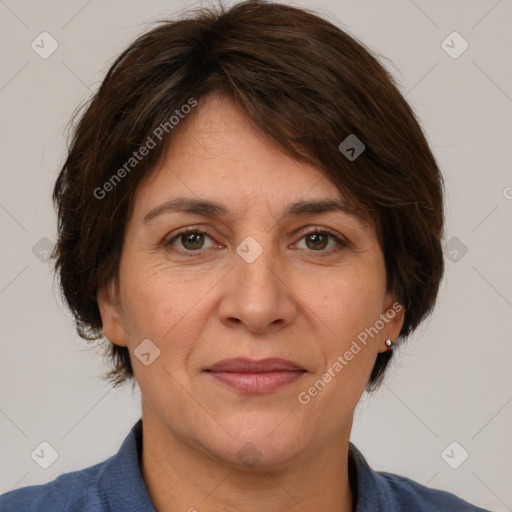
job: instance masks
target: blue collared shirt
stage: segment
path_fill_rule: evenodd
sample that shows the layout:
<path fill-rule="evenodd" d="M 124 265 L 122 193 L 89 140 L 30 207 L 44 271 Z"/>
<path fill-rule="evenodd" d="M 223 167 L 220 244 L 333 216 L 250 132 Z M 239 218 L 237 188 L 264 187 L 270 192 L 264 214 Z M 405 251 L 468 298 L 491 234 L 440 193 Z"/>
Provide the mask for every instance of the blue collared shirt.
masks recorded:
<path fill-rule="evenodd" d="M 4 494 L 0 498 L 0 512 L 156 512 L 145 485 L 140 468 L 140 462 L 142 450 L 142 418 L 134 426 L 124 441 L 118 453 L 103 462 L 85 469 L 64 474 L 47 484 L 21 488 Z M 357 482 L 356 512 L 449 512 L 490 512 L 474 506 L 447 492 L 430 489 L 404 477 L 393 474 L 373 471 L 357 448 L 350 442 L 349 449 L 349 462 L 351 482 Z"/>

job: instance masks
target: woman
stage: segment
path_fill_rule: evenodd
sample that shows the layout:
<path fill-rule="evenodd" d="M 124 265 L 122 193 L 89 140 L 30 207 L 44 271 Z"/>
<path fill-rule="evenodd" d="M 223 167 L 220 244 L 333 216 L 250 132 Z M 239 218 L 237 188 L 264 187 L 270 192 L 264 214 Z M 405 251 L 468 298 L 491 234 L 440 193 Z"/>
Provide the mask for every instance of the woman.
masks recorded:
<path fill-rule="evenodd" d="M 76 319 L 78 332 L 86 339 L 108 338 L 113 369 L 107 376 L 116 385 L 135 380 L 142 392 L 142 418 L 133 428 L 117 455 L 95 466 L 63 475 L 49 484 L 18 489 L 0 497 L 1 510 L 168 511 L 268 510 L 397 511 L 482 511 L 449 493 L 426 488 L 404 477 L 373 471 L 350 440 L 354 410 L 364 390 L 375 390 L 381 382 L 398 338 L 404 340 L 433 309 L 443 270 L 441 240 L 443 225 L 442 179 L 432 153 L 411 110 L 382 66 L 355 39 L 310 12 L 278 4 L 251 0 L 220 11 L 201 11 L 179 21 L 168 21 L 137 39 L 115 62 L 79 122 L 53 193 L 59 220 L 59 239 L 53 256 L 65 299 Z"/>

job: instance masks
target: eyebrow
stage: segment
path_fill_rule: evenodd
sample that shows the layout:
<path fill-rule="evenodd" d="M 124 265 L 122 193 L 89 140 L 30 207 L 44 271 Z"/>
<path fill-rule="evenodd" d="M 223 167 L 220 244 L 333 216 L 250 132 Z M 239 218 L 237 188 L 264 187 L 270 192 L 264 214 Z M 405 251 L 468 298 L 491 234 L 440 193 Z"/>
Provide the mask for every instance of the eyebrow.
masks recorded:
<path fill-rule="evenodd" d="M 178 197 L 172 200 L 167 201 L 149 211 L 143 218 L 143 222 L 146 224 L 158 216 L 169 213 L 184 212 L 216 218 L 226 217 L 230 214 L 227 208 L 218 202 L 208 200 Z M 342 212 L 351 216 L 363 224 L 368 224 L 368 219 L 360 212 L 348 206 L 346 202 L 341 199 L 309 200 L 311 201 L 299 200 L 289 204 L 284 211 L 283 217 L 294 217 L 311 214 L 318 214 L 332 212 Z"/>

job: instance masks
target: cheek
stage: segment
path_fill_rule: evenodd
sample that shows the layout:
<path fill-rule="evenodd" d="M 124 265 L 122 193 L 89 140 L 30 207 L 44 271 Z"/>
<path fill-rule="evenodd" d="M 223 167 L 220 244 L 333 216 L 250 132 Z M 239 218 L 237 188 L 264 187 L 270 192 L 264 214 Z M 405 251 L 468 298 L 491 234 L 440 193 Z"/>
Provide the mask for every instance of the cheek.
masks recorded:
<path fill-rule="evenodd" d="M 361 342 L 358 336 L 375 323 L 381 311 L 383 289 L 370 281 L 363 283 L 357 279 L 351 280 L 338 280 L 336 285 L 331 287 L 330 291 L 317 296 L 317 301 L 312 308 L 319 319 L 318 325 L 324 324 L 329 327 L 329 336 L 320 336 L 316 338 L 318 344 L 317 349 L 323 364 L 318 374 L 313 375 L 307 386 L 302 389 L 301 404 L 306 400 L 308 404 L 304 406 L 304 412 L 309 418 L 324 414 L 327 409 L 335 425 L 349 417 L 359 401 L 369 379 L 378 351 L 377 337 L 366 343 Z"/>
<path fill-rule="evenodd" d="M 125 312 L 123 322 L 129 337 L 129 344 L 133 352 L 140 342 L 147 338 L 153 341 L 160 350 L 159 363 L 169 370 L 179 371 L 187 359 L 209 316 L 204 310 L 208 301 L 202 300 L 213 286 L 209 279 L 199 280 L 177 280 L 166 270 L 149 270 L 138 273 L 127 271 L 124 283 L 124 296 Z"/>
<path fill-rule="evenodd" d="M 344 342 L 355 337 L 366 328 L 375 323 L 381 312 L 382 304 L 385 294 L 385 282 L 378 275 L 374 275 L 369 272 L 363 275 L 355 271 L 341 276 L 334 276 L 329 281 L 328 285 L 322 289 L 321 293 L 313 291 L 315 289 L 303 290 L 302 295 L 309 298 L 308 305 L 315 313 L 329 328 L 331 335 L 336 337 L 340 342 Z"/>
<path fill-rule="evenodd" d="M 144 276 L 138 277 L 134 275 L 124 281 L 124 293 L 123 302 L 125 306 L 124 323 L 130 327 L 131 333 L 135 336 L 142 336 L 156 339 L 160 338 L 162 330 L 171 328 L 173 317 L 179 313 L 176 309 L 170 298 L 177 290 L 173 290 L 172 283 L 165 283 L 160 279 L 153 276 L 145 277 Z"/>
<path fill-rule="evenodd" d="M 359 272 L 355 270 L 331 280 L 328 292 L 317 294 L 311 308 L 324 324 L 329 327 L 328 337 L 318 337 L 317 340 L 324 364 L 323 375 L 316 375 L 315 380 L 319 377 L 326 382 L 326 389 L 321 392 L 315 406 L 320 408 L 329 404 L 336 403 L 339 408 L 338 414 L 342 416 L 348 413 L 357 403 L 367 384 L 378 350 L 378 337 L 369 339 L 368 343 L 362 342 L 360 336 L 368 328 L 374 325 L 380 314 L 385 293 L 385 282 L 377 272 Z M 337 403 L 343 401 L 343 406 Z"/>
<path fill-rule="evenodd" d="M 126 306 L 127 321 L 135 324 L 138 332 L 142 330 L 150 330 L 155 337 L 159 337 L 185 314 L 189 303 L 193 299 L 195 287 L 176 280 L 171 272 L 160 265 L 156 266 L 147 261 L 143 256 L 125 260 L 122 266 L 123 302 Z"/>

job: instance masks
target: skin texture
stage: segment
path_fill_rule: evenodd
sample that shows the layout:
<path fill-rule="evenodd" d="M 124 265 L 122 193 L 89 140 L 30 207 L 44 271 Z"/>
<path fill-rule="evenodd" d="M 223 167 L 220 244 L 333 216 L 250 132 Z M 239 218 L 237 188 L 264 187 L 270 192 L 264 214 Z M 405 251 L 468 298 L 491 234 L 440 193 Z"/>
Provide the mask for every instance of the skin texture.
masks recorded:
<path fill-rule="evenodd" d="M 371 326 L 396 303 L 394 297 L 386 293 L 385 261 L 373 226 L 343 211 L 282 217 L 287 204 L 300 200 L 339 199 L 339 191 L 317 168 L 296 161 L 275 148 L 234 104 L 221 96 L 213 95 L 203 98 L 175 136 L 161 164 L 136 192 L 134 212 L 127 225 L 118 283 L 105 286 L 98 295 L 105 335 L 111 342 L 128 347 L 142 396 L 143 438 L 142 474 L 158 512 L 195 510 L 199 512 L 236 510 L 253 511 L 352 511 L 353 501 L 348 478 L 347 455 L 354 410 L 363 392 L 378 352 L 386 351 L 385 338 L 397 339 L 403 320 L 402 308 L 306 406 L 298 401 L 298 393 L 308 390 L 347 349 L 364 329 Z M 259 358 L 278 357 L 294 361 L 307 371 L 296 381 L 269 393 L 245 394 L 214 380 L 204 369 L 220 360 L 233 357 Z M 152 208 L 177 197 L 218 201 L 230 211 L 227 217 L 217 218 L 185 212 L 162 214 L 145 223 L 142 219 Z M 150 339 L 160 350 L 160 356 L 146 367 L 133 353 L 143 339 Z M 235 250 L 250 235 L 263 250 L 256 260 L 249 264 Z M 182 227 L 192 227 L 209 234 L 197 245 L 175 235 Z M 303 231 L 332 229 L 348 245 L 338 245 L 333 238 L 314 239 Z M 249 467 L 236 454 L 248 442 L 256 463 Z"/>

